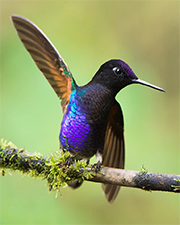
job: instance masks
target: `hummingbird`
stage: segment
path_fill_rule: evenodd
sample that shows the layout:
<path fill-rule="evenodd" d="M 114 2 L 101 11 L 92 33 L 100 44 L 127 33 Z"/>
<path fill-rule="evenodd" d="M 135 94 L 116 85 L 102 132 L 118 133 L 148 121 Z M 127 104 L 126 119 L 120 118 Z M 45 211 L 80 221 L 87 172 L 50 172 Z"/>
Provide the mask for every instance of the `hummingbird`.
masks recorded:
<path fill-rule="evenodd" d="M 128 64 L 119 59 L 112 59 L 102 64 L 89 83 L 83 86 L 77 85 L 68 66 L 54 46 L 44 33 L 32 22 L 25 18 L 18 15 L 12 15 L 11 17 L 15 28 L 20 39 L 39 69 L 52 87 L 61 102 L 63 117 L 59 137 L 61 149 L 67 149 L 75 159 L 81 160 L 82 159 L 89 163 L 90 158 L 96 155 L 98 166 L 102 165 L 104 166 L 124 169 L 125 159 L 124 126 L 123 115 L 121 107 L 115 98 L 118 92 L 125 87 L 131 84 L 141 84 L 165 92 L 163 89 L 142 80 L 138 78 Z M 109 203 L 113 202 L 117 196 L 121 186 L 109 184 L 102 184 L 102 188 Z M 75 180 L 69 185 L 74 189 L 79 187 L 82 184 Z"/>

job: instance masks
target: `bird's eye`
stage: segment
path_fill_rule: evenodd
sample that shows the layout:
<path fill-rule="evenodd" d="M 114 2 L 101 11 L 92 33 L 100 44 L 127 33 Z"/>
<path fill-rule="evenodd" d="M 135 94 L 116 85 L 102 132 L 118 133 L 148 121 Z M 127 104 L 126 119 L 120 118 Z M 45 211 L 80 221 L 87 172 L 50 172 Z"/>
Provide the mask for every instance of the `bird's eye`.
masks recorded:
<path fill-rule="evenodd" d="M 121 75 L 122 73 L 122 72 L 118 67 L 114 67 L 113 70 L 116 75 Z"/>

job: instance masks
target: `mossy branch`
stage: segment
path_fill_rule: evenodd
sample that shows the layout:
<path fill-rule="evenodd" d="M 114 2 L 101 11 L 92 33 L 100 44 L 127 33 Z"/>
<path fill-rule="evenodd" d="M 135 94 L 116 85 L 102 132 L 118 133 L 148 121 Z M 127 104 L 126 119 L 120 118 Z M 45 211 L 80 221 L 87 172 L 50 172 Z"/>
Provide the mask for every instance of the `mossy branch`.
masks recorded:
<path fill-rule="evenodd" d="M 48 157 L 42 155 L 38 153 L 31 153 L 27 152 L 23 149 L 19 149 L 11 143 L 6 144 L 6 142 L 1 141 L 0 148 L 0 167 L 2 170 L 2 175 L 6 174 L 3 170 L 8 169 L 15 171 L 18 171 L 29 175 L 35 178 L 46 179 L 50 190 L 54 190 L 59 192 L 61 187 L 65 187 L 74 180 L 78 179 L 80 182 L 84 180 L 96 182 L 113 184 L 123 186 L 131 187 L 140 188 L 144 190 L 153 190 L 166 191 L 180 193 L 180 175 L 172 175 L 156 173 L 148 173 L 144 168 L 140 171 L 136 171 L 126 170 L 104 167 L 102 167 L 100 171 L 96 173 L 95 169 L 86 165 L 85 161 L 74 161 L 73 164 L 67 164 L 67 160 L 71 157 L 68 151 L 59 151 L 52 154 Z"/>

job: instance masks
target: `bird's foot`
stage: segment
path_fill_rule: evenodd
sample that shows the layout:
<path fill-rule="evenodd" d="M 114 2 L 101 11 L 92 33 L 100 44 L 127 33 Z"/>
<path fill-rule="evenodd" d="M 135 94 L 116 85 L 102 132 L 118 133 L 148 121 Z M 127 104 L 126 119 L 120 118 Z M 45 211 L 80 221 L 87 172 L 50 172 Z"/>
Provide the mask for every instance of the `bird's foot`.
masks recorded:
<path fill-rule="evenodd" d="M 70 166 L 74 161 L 74 157 L 73 156 L 69 156 L 66 160 L 65 164 L 66 166 Z"/>
<path fill-rule="evenodd" d="M 99 160 L 96 164 L 92 165 L 91 169 L 95 169 L 95 172 L 99 172 L 101 168 L 101 162 Z"/>

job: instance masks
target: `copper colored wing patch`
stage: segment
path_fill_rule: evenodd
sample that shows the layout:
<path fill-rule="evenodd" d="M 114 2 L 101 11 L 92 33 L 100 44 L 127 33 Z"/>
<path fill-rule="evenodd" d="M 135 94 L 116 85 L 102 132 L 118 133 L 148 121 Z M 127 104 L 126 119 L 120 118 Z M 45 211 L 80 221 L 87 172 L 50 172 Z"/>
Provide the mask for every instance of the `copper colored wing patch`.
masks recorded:
<path fill-rule="evenodd" d="M 105 136 L 105 140 L 103 154 L 103 159 L 102 163 L 104 166 L 118 168 L 124 169 L 125 154 L 124 137 L 124 127 L 123 116 L 122 111 L 119 104 L 116 101 L 116 103 L 111 109 L 109 114 L 109 118 Z M 109 184 L 102 184 L 102 187 L 105 193 L 107 200 L 111 203 L 114 201 L 120 189 L 120 186 L 113 185 Z"/>
<path fill-rule="evenodd" d="M 25 18 L 16 15 L 12 15 L 12 20 L 17 32 L 20 39 L 40 70 L 48 81 L 56 93 L 59 98 L 62 99 L 61 104 L 64 112 L 69 102 L 70 94 L 76 89 L 76 85 L 71 73 L 67 65 L 61 56 L 53 45 L 43 32 L 34 24 L 30 21 Z"/>

